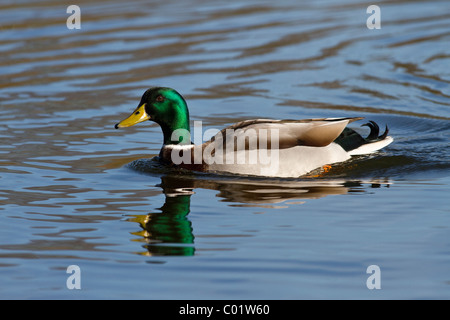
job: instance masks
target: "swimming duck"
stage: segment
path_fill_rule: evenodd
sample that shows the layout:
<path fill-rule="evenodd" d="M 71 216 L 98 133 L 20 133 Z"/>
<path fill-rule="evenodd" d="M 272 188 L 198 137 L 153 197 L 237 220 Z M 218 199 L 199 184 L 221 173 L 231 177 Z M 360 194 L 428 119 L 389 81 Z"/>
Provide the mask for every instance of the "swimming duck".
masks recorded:
<path fill-rule="evenodd" d="M 130 116 L 115 125 L 115 129 L 132 126 L 150 119 L 159 124 L 163 133 L 163 145 L 159 154 L 159 160 L 169 165 L 195 171 L 226 173 L 272 177 L 298 177 L 320 168 L 326 168 L 332 164 L 348 160 L 352 156 L 372 153 L 390 144 L 394 139 L 388 135 L 388 126 L 381 136 L 378 124 L 372 121 L 364 124 L 370 128 L 370 134 L 365 138 L 352 129 L 346 127 L 349 123 L 363 119 L 362 117 L 289 120 L 258 119 L 241 121 L 220 131 L 208 141 L 195 145 L 191 141 L 189 113 L 186 101 L 175 89 L 164 87 L 152 87 L 144 93 L 138 106 Z"/>

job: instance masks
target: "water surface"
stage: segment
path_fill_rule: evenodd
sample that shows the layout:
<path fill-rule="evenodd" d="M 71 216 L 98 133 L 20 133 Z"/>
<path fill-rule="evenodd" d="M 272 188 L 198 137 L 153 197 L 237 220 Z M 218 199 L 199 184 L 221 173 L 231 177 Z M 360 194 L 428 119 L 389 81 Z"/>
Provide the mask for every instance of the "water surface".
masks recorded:
<path fill-rule="evenodd" d="M 381 1 L 381 30 L 366 28 L 368 3 L 357 1 L 213 1 L 191 0 L 175 4 L 165 1 L 77 1 L 81 9 L 81 30 L 66 28 L 67 7 L 58 1 L 5 1 L 0 8 L 0 298 L 55 299 L 125 298 L 152 299 L 450 299 L 449 131 L 450 107 L 449 73 L 450 7 L 448 1 Z M 244 119 L 362 116 L 388 127 L 396 142 L 378 153 L 334 166 L 329 173 L 295 179 L 271 179 L 186 173 L 170 170 L 152 160 L 161 147 L 162 137 L 159 126 L 149 123 L 114 131 L 114 125 L 136 107 L 142 93 L 152 85 L 175 87 L 188 101 L 192 121 L 202 120 L 203 129 L 220 128 Z M 80 266 L 82 290 L 69 290 L 66 285 L 68 265 Z M 381 290 L 369 290 L 366 285 L 369 265 L 379 265 L 381 272 Z M 354 128 L 367 135 L 367 129 L 353 123 Z"/>

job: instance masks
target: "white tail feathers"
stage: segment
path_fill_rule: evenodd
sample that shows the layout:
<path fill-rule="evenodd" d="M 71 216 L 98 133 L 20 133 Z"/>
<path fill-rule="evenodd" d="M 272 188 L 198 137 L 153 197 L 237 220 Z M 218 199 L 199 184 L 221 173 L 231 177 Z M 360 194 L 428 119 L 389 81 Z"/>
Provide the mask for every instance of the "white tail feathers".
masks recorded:
<path fill-rule="evenodd" d="M 385 147 L 394 141 L 393 137 L 388 136 L 382 140 L 368 143 L 364 144 L 357 148 L 348 152 L 348 154 L 352 156 L 359 155 L 363 155 L 372 153 Z"/>

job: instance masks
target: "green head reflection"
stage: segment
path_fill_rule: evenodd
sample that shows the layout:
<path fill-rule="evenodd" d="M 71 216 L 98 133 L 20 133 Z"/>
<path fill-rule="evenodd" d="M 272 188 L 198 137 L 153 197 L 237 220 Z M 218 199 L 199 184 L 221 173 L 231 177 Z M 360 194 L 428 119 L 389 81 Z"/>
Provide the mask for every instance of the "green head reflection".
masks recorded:
<path fill-rule="evenodd" d="M 191 193 L 173 193 L 169 187 L 164 185 L 164 178 L 162 186 L 165 194 L 165 202 L 158 212 L 152 212 L 146 215 L 135 215 L 130 221 L 140 223 L 142 230 L 133 234 L 139 236 L 141 241 L 147 242 L 143 247 L 148 251 L 142 254 L 153 256 L 193 256 L 195 251 L 193 230 L 191 223 L 187 217 L 190 211 L 190 203 Z"/>

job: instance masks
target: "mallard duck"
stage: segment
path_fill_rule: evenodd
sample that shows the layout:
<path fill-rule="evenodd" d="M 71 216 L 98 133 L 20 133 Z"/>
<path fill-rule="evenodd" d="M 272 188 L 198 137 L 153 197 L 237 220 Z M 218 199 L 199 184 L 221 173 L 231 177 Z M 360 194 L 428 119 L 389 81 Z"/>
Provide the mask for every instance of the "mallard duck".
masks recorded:
<path fill-rule="evenodd" d="M 144 93 L 138 106 L 129 117 L 116 124 L 115 129 L 131 126 L 150 119 L 160 125 L 163 133 L 163 145 L 159 154 L 159 160 L 165 164 L 195 171 L 226 173 L 272 177 L 300 177 L 316 169 L 326 168 L 332 164 L 349 160 L 351 156 L 372 153 L 390 144 L 393 140 L 388 134 L 388 126 L 381 136 L 378 124 L 372 121 L 364 124 L 370 128 L 370 134 L 365 138 L 352 129 L 346 127 L 349 123 L 363 119 L 362 117 L 309 119 L 299 120 L 282 120 L 260 119 L 242 121 L 223 129 L 208 141 L 196 145 L 191 142 L 189 113 L 186 101 L 175 89 L 164 87 L 152 87 Z"/>

